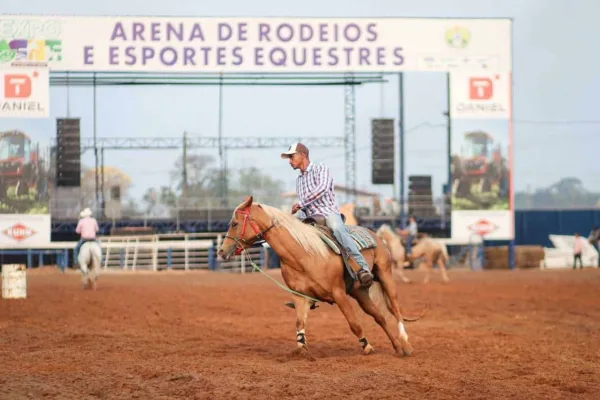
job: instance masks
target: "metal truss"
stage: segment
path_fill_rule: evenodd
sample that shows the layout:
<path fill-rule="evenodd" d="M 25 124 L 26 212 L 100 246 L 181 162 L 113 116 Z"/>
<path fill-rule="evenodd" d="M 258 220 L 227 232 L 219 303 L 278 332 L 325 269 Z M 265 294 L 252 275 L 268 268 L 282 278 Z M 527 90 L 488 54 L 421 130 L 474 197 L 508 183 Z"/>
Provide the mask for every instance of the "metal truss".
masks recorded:
<path fill-rule="evenodd" d="M 287 148 L 293 141 L 301 141 L 309 147 L 342 147 L 346 145 L 346 139 L 343 137 L 304 137 L 300 138 L 290 137 L 222 137 L 223 147 L 228 149 L 265 148 L 272 148 L 276 147 Z M 120 149 L 124 150 L 129 149 L 179 149 L 183 148 L 184 142 L 184 138 L 154 137 L 105 137 L 96 139 L 96 144 L 97 148 L 111 149 L 115 150 Z M 187 148 L 219 148 L 219 137 L 187 136 Z M 82 151 L 94 149 L 94 139 L 87 137 L 81 139 L 81 147 Z"/>
<path fill-rule="evenodd" d="M 348 74 L 347 81 L 348 84 L 345 87 L 344 106 L 345 116 L 344 120 L 345 134 L 344 138 L 345 154 L 345 170 L 346 188 L 350 190 L 347 195 L 347 201 L 355 202 L 356 198 L 356 121 L 355 114 L 356 110 L 354 78 L 353 74 Z"/>

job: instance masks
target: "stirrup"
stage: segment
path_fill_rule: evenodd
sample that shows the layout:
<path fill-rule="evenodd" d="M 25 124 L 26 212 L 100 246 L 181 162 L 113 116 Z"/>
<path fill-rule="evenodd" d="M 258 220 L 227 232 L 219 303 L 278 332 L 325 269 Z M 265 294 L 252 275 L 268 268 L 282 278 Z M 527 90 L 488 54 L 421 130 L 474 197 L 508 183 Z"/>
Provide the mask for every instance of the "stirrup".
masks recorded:
<path fill-rule="evenodd" d="M 357 276 L 360 282 L 363 287 L 368 288 L 372 285 L 374 279 L 373 274 L 369 271 L 362 269 L 358 272 Z"/>

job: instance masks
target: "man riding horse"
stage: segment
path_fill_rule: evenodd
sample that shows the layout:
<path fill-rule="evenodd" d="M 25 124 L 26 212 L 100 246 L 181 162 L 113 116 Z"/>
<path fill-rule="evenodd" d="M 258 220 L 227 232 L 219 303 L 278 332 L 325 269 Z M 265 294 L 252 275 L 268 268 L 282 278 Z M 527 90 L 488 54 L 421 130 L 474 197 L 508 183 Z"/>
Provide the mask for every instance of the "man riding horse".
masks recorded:
<path fill-rule="evenodd" d="M 366 288 L 370 287 L 373 281 L 373 276 L 369 269 L 367 262 L 359 250 L 356 244 L 346 228 L 340 212 L 336 203 L 333 180 L 328 167 L 321 163 L 317 164 L 310 162 L 308 149 L 303 143 L 294 143 L 287 151 L 281 154 L 282 159 L 288 159 L 291 167 L 295 170 L 300 169 L 300 174 L 296 180 L 296 190 L 299 200 L 292 208 L 292 215 L 302 210 L 307 217 L 314 218 L 318 216 L 325 218 L 325 224 L 331 229 L 334 236 L 360 268 L 356 273 L 361 285 Z M 353 270 L 357 269 L 353 266 Z"/>
<path fill-rule="evenodd" d="M 98 224 L 96 219 L 92 216 L 92 212 L 90 208 L 86 208 L 80 212 L 80 219 L 76 228 L 76 233 L 80 234 L 80 239 L 74 250 L 74 265 L 78 264 L 78 255 L 82 245 L 88 241 L 97 241 L 96 235 L 99 230 Z"/>

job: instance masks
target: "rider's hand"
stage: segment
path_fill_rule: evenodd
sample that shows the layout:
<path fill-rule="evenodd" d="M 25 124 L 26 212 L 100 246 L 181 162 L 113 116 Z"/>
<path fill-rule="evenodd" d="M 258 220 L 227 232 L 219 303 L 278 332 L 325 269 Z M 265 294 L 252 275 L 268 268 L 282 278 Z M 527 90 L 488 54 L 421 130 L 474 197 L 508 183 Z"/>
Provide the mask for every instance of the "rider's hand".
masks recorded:
<path fill-rule="evenodd" d="M 299 203 L 297 203 L 293 205 L 292 210 L 292 214 L 294 214 L 300 210 L 302 208 Z"/>

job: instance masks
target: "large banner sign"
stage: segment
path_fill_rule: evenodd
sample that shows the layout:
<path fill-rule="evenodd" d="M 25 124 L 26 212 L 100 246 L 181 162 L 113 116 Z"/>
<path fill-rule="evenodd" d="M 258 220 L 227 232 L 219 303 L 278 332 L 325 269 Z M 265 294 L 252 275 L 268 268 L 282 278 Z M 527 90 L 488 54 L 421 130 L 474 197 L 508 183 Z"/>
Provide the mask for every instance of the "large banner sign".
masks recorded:
<path fill-rule="evenodd" d="M 17 68 L 13 67 L 7 68 L 0 65 L 0 118 L 47 118 L 49 115 L 50 92 L 49 87 L 49 72 L 47 67 L 25 67 Z"/>
<path fill-rule="evenodd" d="M 491 240 L 512 240 L 514 236 L 514 217 L 511 150 L 512 142 L 511 119 L 511 74 L 472 74 L 456 72 L 451 74 L 451 101 L 452 135 L 451 149 L 452 163 L 452 239 L 470 241 L 476 236 Z"/>
<path fill-rule="evenodd" d="M 52 70 L 188 72 L 319 72 L 442 71 L 463 70 L 505 72 L 511 68 L 511 21 L 506 19 L 428 19 L 382 18 L 187 18 L 165 17 L 74 17 L 0 16 L 0 64 L 9 65 L 48 62 Z"/>
<path fill-rule="evenodd" d="M 18 130 L 0 131 L 0 245 L 40 244 L 50 242 L 51 225 L 49 211 L 50 186 L 51 176 L 47 154 L 47 145 L 48 135 L 44 132 L 36 132 L 37 136 Z"/>

